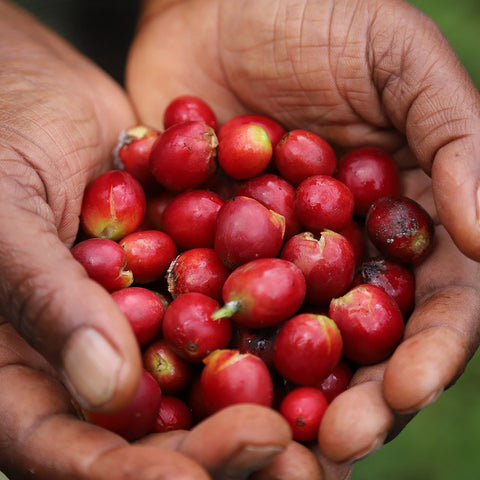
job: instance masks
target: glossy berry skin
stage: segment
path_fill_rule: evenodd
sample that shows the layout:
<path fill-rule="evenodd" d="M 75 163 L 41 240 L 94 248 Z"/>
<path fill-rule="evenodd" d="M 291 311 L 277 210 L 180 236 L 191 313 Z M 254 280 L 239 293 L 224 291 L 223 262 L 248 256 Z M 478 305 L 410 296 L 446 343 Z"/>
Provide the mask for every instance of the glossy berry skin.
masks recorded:
<path fill-rule="evenodd" d="M 130 234 L 119 241 L 119 245 L 124 249 L 127 255 L 127 267 L 132 271 L 134 278 L 135 284 L 146 284 L 163 278 L 170 264 L 177 254 L 177 248 L 172 238 L 165 233 L 157 230 L 141 230 Z"/>
<path fill-rule="evenodd" d="M 297 387 L 286 394 L 280 405 L 279 410 L 282 416 L 285 418 L 291 429 L 293 439 L 300 442 L 307 442 L 315 440 L 318 435 L 318 431 L 325 412 L 328 406 L 328 402 L 321 390 L 313 387 Z"/>
<path fill-rule="evenodd" d="M 283 377 L 297 385 L 308 386 L 316 385 L 330 374 L 341 358 L 343 342 L 341 334 L 334 321 L 325 315 L 306 313 L 301 313 L 289 319 L 281 328 L 276 339 L 274 349 L 274 360 L 276 368 Z"/>
<path fill-rule="evenodd" d="M 355 255 L 351 243 L 343 236 L 330 230 L 323 230 L 318 239 L 309 232 L 297 234 L 286 242 L 282 250 L 280 257 L 295 264 L 305 276 L 307 288 L 306 293 L 306 301 L 313 305 L 328 305 L 331 299 L 346 292 L 352 283 L 355 271 Z"/>
<path fill-rule="evenodd" d="M 190 383 L 193 377 L 193 373 L 192 364 L 188 362 L 176 353 L 170 345 L 163 339 L 157 339 L 148 344 L 142 354 L 142 358 L 144 369 L 147 370 L 158 383 L 163 393 L 172 394 L 177 394 L 185 390 Z"/>
<path fill-rule="evenodd" d="M 133 283 L 133 275 L 131 271 L 127 269 L 127 257 L 126 253 L 118 243 L 108 239 L 98 238 L 92 238 L 81 241 L 72 247 L 71 252 L 73 256 L 85 269 L 89 277 L 97 282 L 109 292 L 128 287 Z"/>
<path fill-rule="evenodd" d="M 242 196 L 238 196 L 225 203 L 218 213 L 214 244 L 214 250 L 226 267 L 232 270 L 241 265 L 257 258 L 274 257 L 279 253 L 283 242 L 285 229 L 285 221 L 283 217 L 274 211 L 270 210 L 254 199 Z"/>
<path fill-rule="evenodd" d="M 213 129 L 204 122 L 191 121 L 173 125 L 164 131 L 153 145 L 150 157 L 150 168 L 157 181 L 168 190 L 177 192 L 198 187 L 212 176 L 217 169 L 216 156 L 217 138 Z"/>
<path fill-rule="evenodd" d="M 161 402 L 161 390 L 158 384 L 149 373 L 143 370 L 139 388 L 133 399 L 127 407 L 115 413 L 96 413 L 83 409 L 82 411 L 86 420 L 94 424 L 116 433 L 129 441 L 133 441 L 138 439 L 153 431 L 155 421 Z"/>
<path fill-rule="evenodd" d="M 139 181 L 126 171 L 118 170 L 110 170 L 98 176 L 89 184 L 85 190 L 81 208 L 81 223 L 83 231 L 90 237 L 107 238 L 113 240 L 117 240 L 138 229 L 143 221 L 146 209 L 145 193 Z"/>
<path fill-rule="evenodd" d="M 222 301 L 222 291 L 223 285 L 230 273 L 218 257 L 213 249 L 209 248 L 194 248 L 181 253 L 171 263 L 167 273 L 168 290 L 174 299 L 183 293 L 195 292 L 210 296 L 218 301 Z"/>
<path fill-rule="evenodd" d="M 158 185 L 150 170 L 149 163 L 150 153 L 153 145 L 160 134 L 156 129 L 143 125 L 136 125 L 127 129 L 120 134 L 114 153 L 116 162 L 127 172 L 134 176 L 140 182 L 144 189 L 151 191 Z"/>
<path fill-rule="evenodd" d="M 252 328 L 262 328 L 276 325 L 285 320 L 297 312 L 301 306 L 305 297 L 306 286 L 304 277 L 300 269 L 291 262 L 278 258 L 264 258 L 251 261 L 235 269 L 226 280 L 223 289 L 224 306 L 214 316 L 231 316 L 235 323 Z"/>
<path fill-rule="evenodd" d="M 349 363 L 344 359 L 342 358 L 333 370 L 331 374 L 327 377 L 317 386 L 322 392 L 329 403 L 330 403 L 339 395 L 347 389 L 353 376 L 353 370 Z"/>
<path fill-rule="evenodd" d="M 383 258 L 375 258 L 363 262 L 359 268 L 354 283 L 372 284 L 383 288 L 397 303 L 405 319 L 411 313 L 414 307 L 415 297 L 415 277 L 410 268 L 403 264 Z"/>
<path fill-rule="evenodd" d="M 344 346 L 343 353 L 345 357 L 360 365 L 368 365 L 378 363 L 386 359 L 394 350 L 401 340 L 404 332 L 404 321 L 400 310 L 395 300 L 386 293 L 382 288 L 369 284 L 363 284 L 355 287 L 343 296 L 332 300 L 329 309 L 329 316 L 334 320 L 341 332 Z"/>
<path fill-rule="evenodd" d="M 176 430 L 189 430 L 193 425 L 193 417 L 192 412 L 188 405 L 181 399 L 175 396 L 163 395 L 161 403 L 153 429 L 154 433 L 161 433 Z"/>
<path fill-rule="evenodd" d="M 355 202 L 354 211 L 355 215 L 365 216 L 372 203 L 383 196 L 399 195 L 401 187 L 400 176 L 400 171 L 393 157 L 387 152 L 381 149 L 373 147 L 363 147 L 348 152 L 340 159 L 336 176 L 341 181 L 346 184 L 353 194 Z"/>
<path fill-rule="evenodd" d="M 270 407 L 273 401 L 273 382 L 268 368 L 260 358 L 248 353 L 243 354 L 233 349 L 221 349 L 213 352 L 204 359 L 205 365 L 201 374 L 201 389 L 204 402 L 207 409 L 210 414 L 228 406 L 240 403 L 252 403 Z"/>
<path fill-rule="evenodd" d="M 213 248 L 217 215 L 224 202 L 218 195 L 210 191 L 201 189 L 196 189 L 180 193 L 173 199 L 169 203 L 164 210 L 162 219 L 163 225 L 163 230 L 170 235 L 180 250 L 184 250 L 203 247 Z"/>
<path fill-rule="evenodd" d="M 346 227 L 352 219 L 354 203 L 354 199 L 353 195 L 346 185 L 331 176 L 323 175 L 314 175 L 304 180 L 297 186 L 294 204 L 294 210 L 298 219 L 303 226 L 310 231 L 317 232 L 327 229 L 338 231 Z"/>
<path fill-rule="evenodd" d="M 218 145 L 217 154 L 219 165 L 229 176 L 235 179 L 240 180 L 251 178 L 263 172 L 269 164 L 272 157 L 272 147 L 270 139 L 264 128 L 254 124 L 245 124 L 237 127 L 224 136 Z"/>
<path fill-rule="evenodd" d="M 217 130 L 217 119 L 213 110 L 207 102 L 197 96 L 189 95 L 183 95 L 175 98 L 168 104 L 164 112 L 163 121 L 165 130 L 177 123 L 183 123 L 189 121 L 201 121 L 210 126 L 213 130 Z"/>
<path fill-rule="evenodd" d="M 282 177 L 295 186 L 308 177 L 315 175 L 333 175 L 336 169 L 337 163 L 337 159 L 334 150 L 328 142 L 318 135 L 310 131 L 302 129 L 295 129 L 286 133 L 281 140 L 275 147 L 275 164 Z"/>
<path fill-rule="evenodd" d="M 138 343 L 141 346 L 147 345 L 161 330 L 161 326 L 165 310 L 162 300 L 157 294 L 150 290 L 142 287 L 131 287 L 119 290 L 112 293 L 112 297 L 120 308 L 122 312 L 127 318 L 132 328 Z"/>
<path fill-rule="evenodd" d="M 179 355 L 191 362 L 199 362 L 213 350 L 226 347 L 231 339 L 232 329 L 230 318 L 221 317 L 215 319 L 211 316 L 220 308 L 218 302 L 212 298 L 200 293 L 191 292 L 181 295 L 172 301 L 165 313 L 162 326 L 164 339 L 170 344 Z"/>
<path fill-rule="evenodd" d="M 243 182 L 237 188 L 236 194 L 240 196 L 245 196 L 253 198 L 261 203 L 267 208 L 276 212 L 284 217 L 285 221 L 285 239 L 289 238 L 295 234 L 300 233 L 301 227 L 295 215 L 293 206 L 295 193 L 295 188 L 280 176 L 269 173 L 265 173 Z"/>
<path fill-rule="evenodd" d="M 267 132 L 273 147 L 278 143 L 286 132 L 285 128 L 280 124 L 271 118 L 269 117 L 257 114 L 245 114 L 233 117 L 223 124 L 218 131 L 218 137 L 219 141 L 222 141 L 224 137 L 228 135 L 231 131 L 241 125 L 252 124 L 262 127 Z"/>
<path fill-rule="evenodd" d="M 423 207 L 410 198 L 402 196 L 390 196 L 381 198 L 374 202 L 368 212 L 365 223 L 368 237 L 378 250 L 386 256 L 398 261 L 415 265 L 420 264 L 429 254 L 433 246 L 434 232 L 434 224 L 432 219 Z"/>

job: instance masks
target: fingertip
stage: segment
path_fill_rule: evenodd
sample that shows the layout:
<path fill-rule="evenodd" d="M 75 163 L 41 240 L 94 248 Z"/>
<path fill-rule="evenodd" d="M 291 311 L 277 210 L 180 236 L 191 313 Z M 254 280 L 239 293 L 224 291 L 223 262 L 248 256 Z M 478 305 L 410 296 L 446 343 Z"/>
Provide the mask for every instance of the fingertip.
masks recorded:
<path fill-rule="evenodd" d="M 457 139 L 447 144 L 438 151 L 432 165 L 432 184 L 436 207 L 440 221 L 444 226 L 461 252 L 476 261 L 480 261 L 480 173 L 477 160 L 480 150 L 480 140 L 474 136 Z"/>
<path fill-rule="evenodd" d="M 465 357 L 467 349 L 463 342 L 459 339 L 454 330 L 447 327 L 438 327 L 422 331 L 404 341 L 398 348 L 388 363 L 385 371 L 383 391 L 386 400 L 393 410 L 399 413 L 412 413 L 433 403 L 450 383 L 460 374 L 466 361 Z"/>
<path fill-rule="evenodd" d="M 250 476 L 250 480 L 324 480 L 325 478 L 323 470 L 319 462 L 311 450 L 305 446 L 296 442 L 290 442 L 290 444 L 266 467 Z"/>
<path fill-rule="evenodd" d="M 81 327 L 72 334 L 68 340 L 63 351 L 63 379 L 72 394 L 82 407 L 96 411 L 113 411 L 124 407 L 133 396 L 139 383 L 140 366 L 133 355 L 125 355 L 112 345 L 109 340 L 101 332 L 91 327 Z"/>
<path fill-rule="evenodd" d="M 206 467 L 208 471 L 216 475 L 225 475 L 220 478 L 245 478 L 246 475 L 265 467 L 284 451 L 291 441 L 291 432 L 288 425 L 278 412 L 266 407 L 250 404 L 238 404 L 221 410 L 203 421 L 193 428 L 184 439 L 179 448 L 181 452 L 186 454 Z"/>
<path fill-rule="evenodd" d="M 318 439 L 320 450 L 326 458 L 335 463 L 348 463 L 368 455 L 382 446 L 389 430 L 393 426 L 394 418 L 393 413 L 383 398 L 381 382 L 373 381 L 368 381 L 352 387 L 337 397 L 331 404 L 325 413 L 320 427 Z"/>
<path fill-rule="evenodd" d="M 80 314 L 82 318 L 78 319 L 75 326 L 67 335 L 60 356 L 62 378 L 68 389 L 81 406 L 89 410 L 100 412 L 116 411 L 126 406 L 133 397 L 139 385 L 142 367 L 140 350 L 128 322 L 108 293 L 95 284 L 85 287 L 82 292 L 95 304 L 88 307 Z"/>

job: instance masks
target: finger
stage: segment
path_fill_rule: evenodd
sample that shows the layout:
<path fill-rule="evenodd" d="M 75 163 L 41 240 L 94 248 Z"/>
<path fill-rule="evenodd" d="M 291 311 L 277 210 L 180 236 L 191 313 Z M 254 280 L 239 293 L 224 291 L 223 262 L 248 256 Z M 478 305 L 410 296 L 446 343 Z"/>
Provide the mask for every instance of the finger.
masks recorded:
<path fill-rule="evenodd" d="M 326 411 L 320 426 L 318 441 L 321 452 L 331 461 L 339 464 L 352 462 L 368 455 L 382 446 L 390 429 L 394 424 L 395 419 L 392 411 L 383 397 L 381 381 L 383 366 L 366 369 L 366 378 L 357 377 L 360 382 L 339 395 L 330 405 Z"/>
<path fill-rule="evenodd" d="M 138 386 L 141 362 L 139 349 L 128 322 L 109 294 L 89 278 L 83 268 L 74 260 L 66 246 L 61 243 L 54 230 L 48 230 L 41 218 L 24 211 L 11 217 L 0 241 L 0 251 L 8 253 L 9 258 L 0 254 L 0 266 L 3 275 L 0 286 L 3 303 L 2 311 L 21 334 L 37 350 L 60 372 L 63 380 L 77 400 L 86 408 L 109 410 L 119 408 L 128 402 Z M 18 207 L 13 204 L 11 210 L 1 210 L 0 223 Z"/>
<path fill-rule="evenodd" d="M 305 446 L 295 442 L 291 442 L 269 465 L 257 472 L 249 476 L 249 480 L 324 480 L 329 477 L 324 476 L 323 470 L 313 452 Z M 335 477 L 339 480 L 343 477 Z"/>
<path fill-rule="evenodd" d="M 140 364 L 139 352 L 126 320 L 106 293 L 87 278 L 85 273 L 72 258 L 66 245 L 71 245 L 78 229 L 81 198 L 86 182 L 105 164 L 122 124 L 134 118 L 125 96 L 118 86 L 65 43 L 13 5 L 2 2 L 0 6 L 0 52 L 5 70 L 10 72 L 7 82 L 3 76 L 0 82 L 0 244 L 0 311 L 34 347 L 58 369 L 74 395 L 87 408 L 108 410 L 121 407 L 131 398 L 139 382 Z M 9 52 L 13 45 L 25 54 L 19 57 Z"/>
<path fill-rule="evenodd" d="M 272 409 L 256 405 L 240 404 L 219 411 L 196 426 L 185 437 L 179 447 L 179 451 L 194 459 L 202 465 L 216 478 L 224 480 L 245 479 L 251 473 L 265 467 L 284 451 L 291 441 L 291 431 L 287 424 L 279 414 Z"/>
<path fill-rule="evenodd" d="M 387 113 L 396 127 L 406 134 L 409 146 L 424 170 L 432 176 L 434 194 L 439 217 L 462 251 L 473 258 L 480 259 L 480 240 L 478 179 L 480 174 L 477 158 L 480 152 L 480 96 L 472 81 L 440 30 L 432 21 L 405 2 L 389 2 L 389 15 L 374 16 L 370 30 L 373 79 L 378 88 Z M 460 207 L 463 215 L 457 215 Z"/>
<path fill-rule="evenodd" d="M 386 399 L 393 409 L 399 412 L 413 412 L 433 402 L 462 372 L 478 346 L 480 339 L 479 316 L 480 302 L 478 288 L 480 277 L 480 265 L 467 258 L 453 246 L 449 235 L 441 227 L 437 227 L 437 243 L 433 254 L 416 271 L 417 289 L 416 309 L 407 323 L 404 342 L 397 348 L 386 368 L 384 382 L 384 393 Z"/>
<path fill-rule="evenodd" d="M 167 448 L 133 447 L 119 436 L 76 418 L 69 395 L 63 385 L 43 371 L 32 369 L 29 364 L 38 359 L 38 354 L 26 345 L 24 341 L 14 334 L 8 323 L 0 328 L 0 384 L 9 386 L 3 389 L 0 398 L 0 464 L 3 472 L 11 478 L 29 478 L 33 474 L 40 480 L 49 480 L 53 478 L 67 478 L 73 480 L 108 480 L 115 470 L 115 478 L 127 480 L 133 476 L 140 478 L 190 479 L 203 480 L 210 478 L 202 468 L 187 458 Z"/>

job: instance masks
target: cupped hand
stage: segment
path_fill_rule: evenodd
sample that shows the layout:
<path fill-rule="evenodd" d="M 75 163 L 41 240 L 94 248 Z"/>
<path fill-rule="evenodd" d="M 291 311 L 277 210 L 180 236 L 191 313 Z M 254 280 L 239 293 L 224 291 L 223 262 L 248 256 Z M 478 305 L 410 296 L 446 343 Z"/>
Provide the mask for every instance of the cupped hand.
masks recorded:
<path fill-rule="evenodd" d="M 475 260 L 480 260 L 479 209 L 480 98 L 470 78 L 437 26 L 407 2 L 366 0 L 310 1 L 251 0 L 235 1 L 205 0 L 148 0 L 130 53 L 127 72 L 127 88 L 141 121 L 162 129 L 162 114 L 168 102 L 177 95 L 192 94 L 202 97 L 214 108 L 221 122 L 237 114 L 253 111 L 271 116 L 288 128 L 308 128 L 322 135 L 341 151 L 368 144 L 391 150 L 403 170 L 404 193 L 419 201 L 436 218 L 436 250 L 417 270 L 416 308 L 408 322 L 405 339 L 387 363 L 359 369 L 350 389 L 333 402 L 326 414 L 319 435 L 319 455 L 326 466 L 327 478 L 345 478 L 349 463 L 371 452 L 393 436 L 417 410 L 431 403 L 460 375 L 480 342 L 478 325 L 480 270 Z M 345 466 L 336 470 L 325 458 Z"/>
<path fill-rule="evenodd" d="M 144 438 L 136 444 L 130 444 L 115 434 L 79 419 L 69 393 L 60 381 L 54 368 L 18 334 L 7 320 L 0 318 L 0 384 L 4 386 L 0 400 L 0 469 L 12 480 L 35 478 L 42 480 L 58 479 L 79 480 L 104 480 L 112 478 L 126 480 L 131 478 L 177 480 L 240 480 L 268 465 L 271 470 L 276 464 L 285 465 L 291 471 L 302 470 L 311 479 L 321 478 L 321 473 L 313 454 L 303 447 L 292 449 L 290 430 L 279 414 L 270 409 L 253 405 L 241 405 L 232 407 L 212 416 L 189 431 L 178 431 L 171 434 L 156 434 Z"/>
<path fill-rule="evenodd" d="M 27 478 L 50 479 L 54 478 L 100 480 L 111 478 L 179 479 L 241 478 L 277 457 L 295 462 L 300 457 L 289 454 L 290 432 L 282 418 L 270 410 L 248 406 L 226 411 L 172 442 L 157 435 L 144 444 L 132 445 L 116 435 L 79 419 L 72 403 L 72 396 L 80 406 L 100 411 L 112 411 L 126 405 L 135 392 L 140 378 L 141 359 L 137 343 L 127 321 L 107 292 L 91 280 L 68 251 L 77 236 L 82 195 L 85 187 L 93 177 L 110 166 L 111 151 L 121 130 L 137 121 L 124 93 L 111 79 L 55 35 L 10 3 L 0 1 L 0 272 L 0 385 L 0 470 L 14 480 Z M 302 457 L 318 471 L 313 455 L 305 450 Z M 230 435 L 229 424 L 236 424 L 235 435 Z"/>

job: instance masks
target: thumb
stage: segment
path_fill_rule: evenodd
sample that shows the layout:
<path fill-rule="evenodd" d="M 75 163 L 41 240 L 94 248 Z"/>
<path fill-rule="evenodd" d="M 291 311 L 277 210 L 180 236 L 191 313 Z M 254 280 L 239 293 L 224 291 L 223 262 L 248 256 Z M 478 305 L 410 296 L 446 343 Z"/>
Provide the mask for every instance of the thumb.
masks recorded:
<path fill-rule="evenodd" d="M 480 169 L 480 95 L 451 47 L 437 26 L 429 19 L 411 6 L 403 2 L 391 5 L 391 15 L 377 16 L 371 26 L 371 46 L 373 78 L 388 114 L 397 128 L 406 134 L 408 144 L 422 168 L 431 176 L 435 203 L 439 218 L 461 251 L 473 259 L 480 260 L 480 193 L 479 189 Z M 386 18 L 394 19 L 395 28 L 391 29 L 391 23 Z"/>
<path fill-rule="evenodd" d="M 0 294 L 2 314 L 12 323 L 24 338 L 54 366 L 73 395 L 83 406 L 92 409 L 108 410 L 120 408 L 132 397 L 139 382 L 140 364 L 139 350 L 127 321 L 107 291 L 88 278 L 86 272 L 72 257 L 68 248 L 61 242 L 53 225 L 32 210 L 32 200 L 16 201 L 1 199 L 0 224 L 0 268 L 2 274 Z M 10 189 L 7 181 L 1 196 L 6 195 Z"/>

